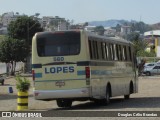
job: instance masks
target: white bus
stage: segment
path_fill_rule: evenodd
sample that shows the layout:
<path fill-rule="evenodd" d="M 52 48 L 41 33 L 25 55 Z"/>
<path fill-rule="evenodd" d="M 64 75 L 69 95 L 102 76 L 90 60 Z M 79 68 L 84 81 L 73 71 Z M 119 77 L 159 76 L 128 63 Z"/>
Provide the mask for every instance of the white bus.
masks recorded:
<path fill-rule="evenodd" d="M 131 42 L 122 39 L 105 37 L 106 36 L 101 36 L 81 30 L 76 31 L 66 31 L 46 32 L 42 32 L 36 33 L 33 38 L 32 45 L 32 69 L 34 85 L 34 95 L 35 99 L 40 100 L 56 100 L 59 107 L 70 107 L 73 101 L 82 100 L 91 100 L 101 102 L 108 104 L 110 101 L 110 97 L 121 96 L 123 95 L 125 99 L 129 99 L 130 94 L 138 92 L 138 85 L 136 69 L 136 64 L 133 46 Z"/>

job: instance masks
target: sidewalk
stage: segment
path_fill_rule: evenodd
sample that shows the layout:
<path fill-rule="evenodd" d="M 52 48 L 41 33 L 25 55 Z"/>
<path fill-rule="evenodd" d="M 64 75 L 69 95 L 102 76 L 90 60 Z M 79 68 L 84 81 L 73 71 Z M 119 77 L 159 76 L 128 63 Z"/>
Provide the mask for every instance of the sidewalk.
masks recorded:
<path fill-rule="evenodd" d="M 20 76 L 25 77 L 32 77 L 32 74 L 30 73 L 21 73 Z"/>
<path fill-rule="evenodd" d="M 18 75 L 21 77 L 32 77 L 32 74 L 24 73 Z M 16 77 L 16 75 L 14 76 L 6 76 L 6 74 L 1 75 L 6 79 L 10 79 Z"/>

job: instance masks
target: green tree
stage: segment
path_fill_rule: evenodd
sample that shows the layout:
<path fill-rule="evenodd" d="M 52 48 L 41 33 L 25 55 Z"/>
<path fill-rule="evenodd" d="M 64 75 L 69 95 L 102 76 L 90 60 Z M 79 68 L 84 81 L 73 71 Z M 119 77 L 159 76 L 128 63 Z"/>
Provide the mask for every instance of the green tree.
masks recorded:
<path fill-rule="evenodd" d="M 15 72 L 16 62 L 20 62 L 20 61 L 24 62 L 26 57 L 27 57 L 29 53 L 29 48 L 28 50 L 26 43 L 25 45 L 25 40 L 20 40 L 7 37 L 6 36 L 5 40 L 2 41 L 0 45 L 0 61 L 3 62 L 7 63 L 11 63 L 12 67 L 11 73 L 13 76 Z"/>
<path fill-rule="evenodd" d="M 83 26 L 84 26 L 84 27 L 89 25 L 88 21 L 87 23 L 86 21 Z"/>
<path fill-rule="evenodd" d="M 0 14 L 0 24 L 1 22 L 2 16 Z"/>
<path fill-rule="evenodd" d="M 35 13 L 35 15 L 37 18 L 40 14 L 41 13 Z"/>
<path fill-rule="evenodd" d="M 131 41 L 134 45 L 136 55 L 139 57 L 154 57 L 155 56 L 155 52 L 153 51 L 150 52 L 150 53 L 146 51 L 145 51 L 148 45 L 147 41 L 146 41 L 141 38 L 139 33 L 137 33 L 133 32 L 133 33 L 127 35 L 128 40 L 127 38 L 127 40 Z"/>
<path fill-rule="evenodd" d="M 119 24 L 117 24 L 115 28 L 116 30 L 116 32 L 121 32 L 121 25 Z"/>
<path fill-rule="evenodd" d="M 94 30 L 97 34 L 101 35 L 104 35 L 104 32 L 105 30 L 103 26 L 98 26 L 97 27 L 96 26 Z"/>
<path fill-rule="evenodd" d="M 132 41 L 130 42 L 137 41 L 141 38 L 140 37 L 139 33 L 135 32 L 133 32 L 127 35 L 127 40 Z"/>
<path fill-rule="evenodd" d="M 6 36 L 4 35 L 0 35 L 0 42 L 4 40 Z"/>
<path fill-rule="evenodd" d="M 144 58 L 144 56 L 148 57 L 145 50 L 147 46 L 147 42 L 141 39 L 136 39 L 138 40 L 134 40 L 133 42 L 135 49 L 135 51 L 137 56 L 143 56 Z"/>
<path fill-rule="evenodd" d="M 32 38 L 33 36 L 36 32 L 40 32 L 43 31 L 43 27 L 42 29 L 41 26 L 39 22 L 35 20 L 33 20 L 33 17 L 29 17 L 25 15 L 24 16 L 20 16 L 15 20 L 17 21 L 13 21 L 9 24 L 8 29 L 8 35 L 13 38 L 15 39 L 24 40 L 28 43 L 27 44 L 31 45 Z"/>
<path fill-rule="evenodd" d="M 130 36 L 130 41 L 132 41 L 134 45 L 136 52 L 137 56 L 138 54 L 138 52 L 143 53 L 144 53 L 145 49 L 147 45 L 148 44 L 144 43 L 146 42 L 141 39 L 140 38 L 140 34 L 138 33 L 130 33 L 132 34 L 128 36 Z"/>
<path fill-rule="evenodd" d="M 132 23 L 131 25 L 131 29 L 134 33 L 134 31 L 138 31 L 142 34 L 147 31 L 151 30 L 151 27 L 143 22 L 135 22 L 137 23 Z"/>

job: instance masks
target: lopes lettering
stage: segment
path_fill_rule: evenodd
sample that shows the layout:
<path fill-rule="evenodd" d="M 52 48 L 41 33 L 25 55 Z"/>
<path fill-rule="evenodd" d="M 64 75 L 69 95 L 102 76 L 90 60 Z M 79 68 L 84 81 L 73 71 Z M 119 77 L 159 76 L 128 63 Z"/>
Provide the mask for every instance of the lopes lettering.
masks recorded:
<path fill-rule="evenodd" d="M 73 73 L 74 71 L 74 67 L 72 66 L 67 67 L 69 66 L 63 66 L 65 67 L 57 67 L 45 68 L 45 74 L 48 74 L 53 73 L 51 74 L 60 73 Z"/>

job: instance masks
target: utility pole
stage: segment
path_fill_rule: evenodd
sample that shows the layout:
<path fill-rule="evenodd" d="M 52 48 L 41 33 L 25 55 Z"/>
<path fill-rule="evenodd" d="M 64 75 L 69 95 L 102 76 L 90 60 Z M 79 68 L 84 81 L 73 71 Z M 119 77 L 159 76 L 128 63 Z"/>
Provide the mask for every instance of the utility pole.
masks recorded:
<path fill-rule="evenodd" d="M 27 29 L 27 42 L 26 43 L 28 47 L 29 45 L 30 39 L 30 30 L 38 23 L 40 22 L 35 22 L 35 24 L 33 24 L 30 28 L 30 22 L 29 24 L 30 20 L 28 18 Z M 29 55 L 26 59 L 26 63 L 24 65 L 24 73 L 28 72 L 32 72 L 28 70 L 30 70 L 30 69 L 29 65 L 30 67 L 30 63 L 31 55 Z M 29 47 L 29 48 L 30 48 L 31 47 Z"/>

